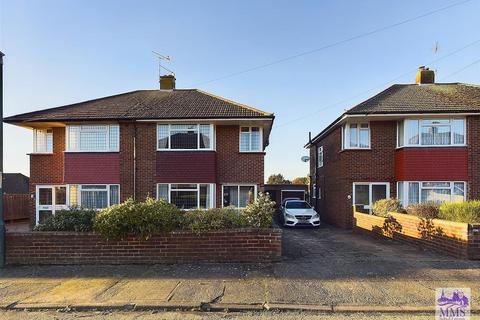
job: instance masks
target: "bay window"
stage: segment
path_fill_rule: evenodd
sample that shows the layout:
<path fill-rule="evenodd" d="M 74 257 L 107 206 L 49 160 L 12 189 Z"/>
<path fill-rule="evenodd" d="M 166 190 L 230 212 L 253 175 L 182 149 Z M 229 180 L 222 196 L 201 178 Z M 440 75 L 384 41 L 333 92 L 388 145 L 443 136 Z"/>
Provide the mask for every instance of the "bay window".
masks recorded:
<path fill-rule="evenodd" d="M 120 134 L 118 125 L 68 125 L 66 132 L 66 138 L 67 152 L 115 152 L 119 151 L 119 138 Z"/>
<path fill-rule="evenodd" d="M 446 118 L 442 119 L 407 119 L 397 122 L 397 147 L 410 146 L 446 146 L 465 145 L 465 118 Z"/>
<path fill-rule="evenodd" d="M 213 184 L 157 184 L 157 199 L 163 199 L 170 203 L 175 204 L 180 209 L 185 209 L 185 210 L 201 208 L 205 209 L 213 207 L 214 201 L 214 191 L 215 189 Z"/>
<path fill-rule="evenodd" d="M 51 129 L 34 129 L 33 132 L 34 137 L 33 150 L 34 153 L 52 153 L 53 151 L 53 130 Z"/>
<path fill-rule="evenodd" d="M 397 182 L 397 197 L 402 203 L 404 207 L 412 204 L 430 202 L 440 203 L 445 202 L 453 202 L 464 201 L 466 196 L 466 192 L 465 188 L 466 186 L 465 182 L 419 182 L 416 181 L 412 182 Z"/>
<path fill-rule="evenodd" d="M 240 152 L 262 152 L 262 129 L 259 127 L 240 127 Z"/>
<path fill-rule="evenodd" d="M 366 149 L 370 148 L 370 128 L 368 123 L 349 123 L 344 125 L 342 132 L 343 137 L 342 141 L 342 145 L 343 149 Z"/>
<path fill-rule="evenodd" d="M 93 209 L 100 209 L 108 207 L 120 203 L 119 185 L 104 185 L 100 184 L 96 185 L 87 185 L 69 185 L 69 207 L 79 207 Z"/>
<path fill-rule="evenodd" d="M 214 125 L 210 124 L 157 124 L 157 150 L 213 150 Z"/>
<path fill-rule="evenodd" d="M 257 192 L 256 191 L 256 185 L 223 185 L 222 187 L 223 203 L 223 207 L 227 207 L 232 206 L 238 208 L 245 208 L 248 203 L 255 201 Z"/>

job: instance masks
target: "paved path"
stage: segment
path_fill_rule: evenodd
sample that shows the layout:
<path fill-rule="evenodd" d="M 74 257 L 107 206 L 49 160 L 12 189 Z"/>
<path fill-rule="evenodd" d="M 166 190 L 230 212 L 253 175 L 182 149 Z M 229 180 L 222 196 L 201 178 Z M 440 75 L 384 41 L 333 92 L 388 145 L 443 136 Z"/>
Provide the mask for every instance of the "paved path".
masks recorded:
<path fill-rule="evenodd" d="M 479 306 L 480 272 L 480 262 L 465 261 L 441 255 L 424 252 L 415 247 L 371 239 L 367 237 L 328 227 L 317 229 L 286 229 L 284 235 L 284 261 L 273 264 L 197 264 L 138 266 L 64 266 L 10 267 L 0 271 L 0 307 L 13 309 L 60 308 L 69 306 L 76 308 L 119 308 L 156 309 L 169 308 L 214 310 L 311 309 L 330 311 L 392 311 L 431 310 L 434 303 L 434 289 L 440 287 L 468 287 L 472 289 L 473 306 Z"/>

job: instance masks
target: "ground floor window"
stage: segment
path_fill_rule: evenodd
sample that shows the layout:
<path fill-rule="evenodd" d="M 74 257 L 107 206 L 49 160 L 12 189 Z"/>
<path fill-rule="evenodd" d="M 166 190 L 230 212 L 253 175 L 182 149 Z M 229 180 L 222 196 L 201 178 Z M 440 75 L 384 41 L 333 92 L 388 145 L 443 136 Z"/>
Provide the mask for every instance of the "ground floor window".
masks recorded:
<path fill-rule="evenodd" d="M 231 184 L 233 185 L 223 185 L 222 189 L 223 207 L 227 207 L 232 206 L 238 208 L 245 208 L 248 203 L 255 201 L 257 194 L 257 185 L 237 185 Z"/>
<path fill-rule="evenodd" d="M 401 181 L 397 183 L 397 197 L 402 203 L 404 207 L 406 207 L 411 204 L 430 202 L 442 203 L 443 202 L 453 202 L 464 201 L 466 198 L 466 183 L 459 181 L 436 181 L 432 182 L 416 181 Z"/>
<path fill-rule="evenodd" d="M 215 189 L 214 184 L 157 184 L 157 199 L 164 199 L 170 203 L 175 204 L 178 208 L 187 210 L 201 208 L 209 208 L 213 207 L 214 201 L 214 191 Z"/>
<path fill-rule="evenodd" d="M 63 210 L 72 207 L 79 207 L 93 209 L 102 209 L 120 202 L 119 184 L 104 185 L 98 184 L 78 185 L 74 185 L 42 185 L 36 187 L 36 222 L 41 223 L 49 216 L 54 215 L 56 211 Z"/>
<path fill-rule="evenodd" d="M 390 184 L 386 182 L 360 182 L 353 184 L 353 203 L 357 208 L 359 210 L 371 213 L 372 209 L 372 205 L 378 200 L 390 198 Z"/>

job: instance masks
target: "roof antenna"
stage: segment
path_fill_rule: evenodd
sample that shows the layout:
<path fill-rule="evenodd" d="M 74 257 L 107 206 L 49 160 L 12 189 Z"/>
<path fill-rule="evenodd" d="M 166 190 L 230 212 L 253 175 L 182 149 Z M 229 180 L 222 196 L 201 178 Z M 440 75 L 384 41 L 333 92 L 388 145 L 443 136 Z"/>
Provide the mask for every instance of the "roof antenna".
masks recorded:
<path fill-rule="evenodd" d="M 439 41 L 435 41 L 435 43 L 432 49 L 434 56 L 436 56 L 440 50 L 440 48 Z M 437 74 L 437 68 L 434 69 L 435 74 Z"/>
<path fill-rule="evenodd" d="M 170 56 L 166 56 L 159 53 L 155 51 L 152 51 L 153 54 L 157 56 L 159 64 L 158 65 L 159 78 L 161 76 L 162 70 L 163 69 L 168 72 L 172 75 L 175 76 L 175 73 L 171 70 L 162 65 L 162 60 L 164 60 L 170 62 L 171 60 Z"/>

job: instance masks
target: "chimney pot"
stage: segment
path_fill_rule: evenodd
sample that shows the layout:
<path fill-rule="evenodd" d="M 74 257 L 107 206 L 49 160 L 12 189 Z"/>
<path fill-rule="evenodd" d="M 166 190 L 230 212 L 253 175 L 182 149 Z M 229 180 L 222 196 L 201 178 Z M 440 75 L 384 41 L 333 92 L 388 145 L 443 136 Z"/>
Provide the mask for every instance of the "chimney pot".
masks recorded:
<path fill-rule="evenodd" d="M 416 79 L 416 84 L 434 84 L 435 82 L 435 72 L 432 70 L 430 70 L 424 66 L 420 66 L 418 72 L 417 70 Z"/>
<path fill-rule="evenodd" d="M 175 81 L 176 79 L 174 75 L 164 75 L 160 76 L 160 90 L 171 90 L 175 89 Z"/>

